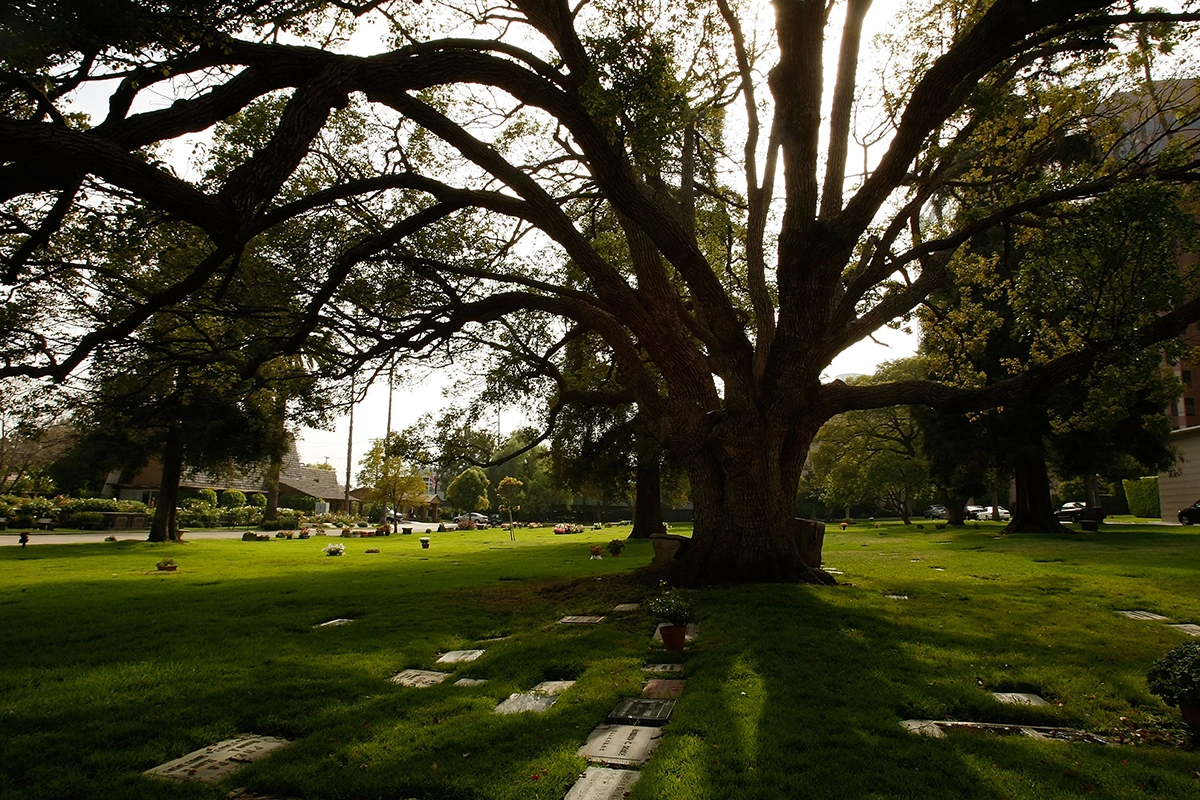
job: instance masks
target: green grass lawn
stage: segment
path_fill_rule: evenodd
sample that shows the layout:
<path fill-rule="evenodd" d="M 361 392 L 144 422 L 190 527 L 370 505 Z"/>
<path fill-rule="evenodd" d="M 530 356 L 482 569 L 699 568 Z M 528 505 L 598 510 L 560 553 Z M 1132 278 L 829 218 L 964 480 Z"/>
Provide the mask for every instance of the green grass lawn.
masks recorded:
<path fill-rule="evenodd" d="M 621 559 L 588 560 L 588 545 L 626 534 L 623 528 L 559 537 L 544 529 L 519 532 L 514 544 L 502 530 L 432 534 L 433 547 L 423 552 L 416 536 L 251 543 L 207 539 L 179 545 L 133 542 L 0 548 L 0 797 L 13 798 L 222 798 L 234 787 L 299 798 L 561 798 L 586 764 L 575 751 L 621 697 L 640 694 L 643 664 L 663 659 L 650 642 L 654 622 L 641 613 L 611 615 L 599 626 L 555 625 L 564 614 L 607 613 L 615 603 L 641 600 L 649 590 L 629 575 L 651 559 L 649 543 L 631 542 Z M 1148 609 L 1181 621 L 1200 622 L 1200 535 L 1187 528 L 1106 525 L 1099 535 L 996 537 L 996 522 L 951 531 L 887 523 L 827 533 L 825 562 L 845 572 L 838 587 L 756 586 L 695 592 L 702 634 L 682 655 L 688 688 L 631 798 L 1038 798 L 1200 797 L 1200 752 L 1180 748 L 1180 716 L 1146 691 L 1144 671 L 1157 656 L 1188 637 L 1164 624 L 1125 619 L 1116 609 Z M 216 787 L 146 780 L 141 771 L 236 733 L 276 734 L 294 743 Z M 1105 747 L 960 732 L 939 740 L 910 736 L 898 724 L 905 718 L 950 718 L 1077 727 L 1137 743 Z M 393 685 L 389 676 L 407 667 L 433 668 L 438 652 L 474 647 L 488 651 L 440 686 L 419 690 Z M 546 714 L 494 715 L 497 702 L 548 678 L 578 680 Z M 1048 710 L 999 705 L 990 691 L 1034 691 L 1057 704 Z M 156 573 L 154 563 L 168 554 L 180 564 L 175 574 Z M 325 558 L 320 549 L 333 540 L 347 544 L 346 556 Z M 458 677 L 488 678 L 483 687 L 454 687 Z M 312 626 L 341 616 L 355 623 L 321 630 Z"/>

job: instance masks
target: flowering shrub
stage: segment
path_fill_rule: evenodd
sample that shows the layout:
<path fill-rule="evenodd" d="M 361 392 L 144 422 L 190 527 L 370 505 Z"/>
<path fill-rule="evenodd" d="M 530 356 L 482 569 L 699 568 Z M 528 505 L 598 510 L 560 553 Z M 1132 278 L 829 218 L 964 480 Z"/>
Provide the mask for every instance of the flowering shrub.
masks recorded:
<path fill-rule="evenodd" d="M 341 543 L 332 543 L 324 547 L 322 551 L 326 556 L 340 556 L 344 554 L 345 550 L 345 545 Z"/>
<path fill-rule="evenodd" d="M 620 556 L 626 546 L 624 541 L 620 539 L 613 539 L 607 546 L 608 551 L 615 557 Z"/>
<path fill-rule="evenodd" d="M 1200 705 L 1200 642 L 1190 641 L 1177 646 L 1154 662 L 1147 674 L 1147 683 L 1151 693 L 1159 696 L 1169 705 Z"/>
<path fill-rule="evenodd" d="M 593 558 L 601 557 L 603 549 L 601 545 L 595 544 L 589 546 L 590 553 Z"/>
<path fill-rule="evenodd" d="M 659 584 L 663 589 L 658 595 L 649 599 L 645 605 L 652 615 L 673 626 L 686 625 L 692 617 L 692 603 L 679 589 L 667 588 L 665 581 Z"/>

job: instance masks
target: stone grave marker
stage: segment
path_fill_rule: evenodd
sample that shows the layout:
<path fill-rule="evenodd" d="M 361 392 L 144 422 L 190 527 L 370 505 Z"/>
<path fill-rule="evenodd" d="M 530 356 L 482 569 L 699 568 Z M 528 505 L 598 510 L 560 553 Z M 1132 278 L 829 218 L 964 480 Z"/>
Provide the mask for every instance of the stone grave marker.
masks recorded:
<path fill-rule="evenodd" d="M 1109 743 L 1104 738 L 1084 731 L 1066 728 L 1041 726 L 1026 726 L 1014 724 L 983 723 L 962 721 L 906 720 L 901 722 L 902 726 L 911 733 L 939 738 L 944 737 L 946 730 L 954 729 L 999 734 L 1018 734 L 1041 740 L 1050 740 L 1104 744 Z"/>
<path fill-rule="evenodd" d="M 575 615 L 570 615 L 562 617 L 558 622 L 561 624 L 598 624 L 602 622 L 604 618 L 603 616 Z"/>
<path fill-rule="evenodd" d="M 640 773 L 634 770 L 588 767 L 586 771 L 565 796 L 563 800 L 622 800 L 640 777 Z"/>
<path fill-rule="evenodd" d="M 680 697 L 687 681 L 679 680 L 652 679 L 647 682 L 642 693 L 642 698 L 653 699 L 674 699 Z"/>
<path fill-rule="evenodd" d="M 574 685 L 575 680 L 559 680 L 557 681 L 543 681 L 533 688 L 531 692 L 544 695 L 553 696 L 561 694 Z"/>
<path fill-rule="evenodd" d="M 691 641 L 698 637 L 699 633 L 699 628 L 697 624 L 693 623 L 688 623 L 685 641 Z M 653 639 L 657 641 L 662 641 L 661 628 L 667 626 L 669 623 L 659 623 L 656 627 L 655 633 Z"/>
<path fill-rule="evenodd" d="M 906 595 L 894 594 L 885 594 L 884 596 L 889 599 L 900 600 L 907 600 L 910 598 Z"/>
<path fill-rule="evenodd" d="M 647 672 L 670 674 L 681 674 L 684 668 L 682 664 L 653 664 L 645 665 L 642 669 Z"/>
<path fill-rule="evenodd" d="M 339 618 L 315 625 L 314 628 L 318 628 L 338 626 L 346 625 L 351 623 L 355 620 L 349 619 Z"/>
<path fill-rule="evenodd" d="M 427 688 L 439 684 L 449 677 L 448 673 L 417 669 L 406 669 L 391 678 L 391 682 L 411 688 Z"/>
<path fill-rule="evenodd" d="M 640 607 L 640 603 L 626 603 L 622 604 L 619 604 L 613 608 L 614 612 L 620 613 L 637 611 Z"/>
<path fill-rule="evenodd" d="M 477 659 L 485 653 L 485 650 L 479 649 L 474 650 L 456 650 L 447 652 L 437 659 L 436 663 L 441 664 L 450 664 L 471 662 Z"/>
<path fill-rule="evenodd" d="M 299 798 L 291 797 L 286 798 L 272 795 L 261 795 L 249 792 L 244 786 L 231 791 L 224 800 L 299 800 Z"/>
<path fill-rule="evenodd" d="M 288 744 L 288 740 L 275 737 L 252 735 L 241 735 L 192 752 L 182 757 L 145 771 L 144 775 L 183 782 L 217 783 L 251 763 Z"/>
<path fill-rule="evenodd" d="M 485 679 L 481 679 L 463 678 L 456 681 L 453 685 L 461 687 L 467 687 L 480 686 L 489 682 Z"/>
<path fill-rule="evenodd" d="M 1184 623 L 1180 624 L 1170 624 L 1169 626 L 1177 629 L 1192 636 L 1200 636 L 1200 625 L 1189 623 Z"/>
<path fill-rule="evenodd" d="M 543 713 L 554 705 L 557 701 L 558 697 L 541 694 L 527 693 L 514 693 L 495 707 L 494 713 L 501 714 L 514 714 L 526 712 Z"/>
<path fill-rule="evenodd" d="M 606 721 L 615 724 L 657 726 L 665 725 L 670 719 L 676 700 L 670 699 L 623 698 L 609 714 Z"/>
<path fill-rule="evenodd" d="M 1165 621 L 1170 618 L 1147 611 L 1137 610 L 1123 610 L 1116 612 L 1131 619 L 1146 621 Z"/>
<path fill-rule="evenodd" d="M 661 728 L 624 725 L 600 724 L 590 733 L 586 744 L 578 750 L 578 754 L 595 763 L 637 766 L 643 765 L 659 744 L 662 733 Z"/>
<path fill-rule="evenodd" d="M 1039 707 L 1048 707 L 1053 705 L 1037 694 L 1028 693 L 1006 692 L 994 692 L 993 695 L 997 701 L 1005 704 L 1024 705 Z"/>

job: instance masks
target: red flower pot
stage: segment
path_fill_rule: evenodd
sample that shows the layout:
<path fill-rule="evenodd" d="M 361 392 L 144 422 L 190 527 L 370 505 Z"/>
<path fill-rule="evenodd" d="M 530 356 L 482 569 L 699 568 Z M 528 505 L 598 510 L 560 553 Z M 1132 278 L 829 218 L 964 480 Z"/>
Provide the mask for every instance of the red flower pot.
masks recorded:
<path fill-rule="evenodd" d="M 687 625 L 667 625 L 660 628 L 659 630 L 666 650 L 683 650 L 685 646 L 687 629 Z"/>

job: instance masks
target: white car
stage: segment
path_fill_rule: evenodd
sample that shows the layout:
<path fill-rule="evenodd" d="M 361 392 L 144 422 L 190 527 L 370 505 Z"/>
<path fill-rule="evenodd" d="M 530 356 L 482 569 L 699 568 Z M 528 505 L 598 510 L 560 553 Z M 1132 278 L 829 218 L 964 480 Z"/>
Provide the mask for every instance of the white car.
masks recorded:
<path fill-rule="evenodd" d="M 454 517 L 455 524 L 461 524 L 465 521 L 471 521 L 475 523 L 477 527 L 488 527 L 488 516 L 477 512 L 470 513 L 461 515 Z"/>

